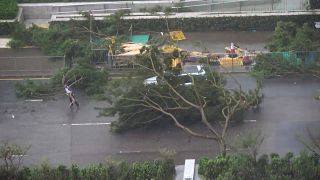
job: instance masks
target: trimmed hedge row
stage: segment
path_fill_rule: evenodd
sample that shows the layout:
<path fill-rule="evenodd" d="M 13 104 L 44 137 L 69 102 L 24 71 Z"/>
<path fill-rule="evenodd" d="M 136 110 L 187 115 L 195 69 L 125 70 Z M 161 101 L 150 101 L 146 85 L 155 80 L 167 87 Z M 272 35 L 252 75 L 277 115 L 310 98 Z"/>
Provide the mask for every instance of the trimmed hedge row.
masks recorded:
<path fill-rule="evenodd" d="M 196 18 L 192 17 L 188 18 L 184 18 L 168 19 L 169 26 L 171 30 L 181 30 L 185 32 L 218 31 L 230 30 L 239 31 L 248 31 L 252 30 L 265 31 L 273 31 L 276 26 L 278 21 L 289 22 L 293 22 L 301 25 L 307 22 L 314 23 L 312 22 L 320 21 L 320 16 L 316 15 L 293 15 L 291 16 L 260 16 L 238 17 L 216 17 Z M 166 31 L 166 23 L 164 19 L 131 19 L 129 20 L 124 20 L 121 22 L 119 32 L 127 32 L 131 25 L 133 26 L 133 31 L 137 32 L 156 31 Z M 107 26 L 104 21 L 96 21 L 97 28 L 102 28 Z M 62 23 L 63 24 L 67 22 L 52 22 L 52 24 Z"/>
<path fill-rule="evenodd" d="M 199 165 L 199 174 L 203 175 L 207 179 L 241 179 L 245 180 L 249 179 L 270 180 L 303 180 L 320 179 L 320 157 L 315 154 L 311 154 L 301 153 L 300 155 L 294 156 L 293 153 L 288 153 L 283 157 L 281 157 L 277 154 L 274 153 L 269 155 L 262 155 L 258 160 L 254 160 L 251 156 L 245 155 L 232 155 L 224 157 L 220 156 L 213 159 L 204 158 L 200 160 Z"/>
<path fill-rule="evenodd" d="M 311 10 L 312 9 L 320 9 L 320 0 L 309 0 Z"/>
<path fill-rule="evenodd" d="M 311 22 L 320 21 L 320 16 L 316 15 L 297 15 L 293 16 L 261 16 L 239 17 L 230 17 L 198 18 L 192 18 L 172 19 L 168 19 L 169 26 L 171 30 L 182 30 L 186 32 L 207 31 L 217 30 L 219 31 L 226 30 L 245 31 L 252 30 L 256 30 L 265 31 L 274 30 L 278 21 L 282 21 L 287 22 L 289 21 L 294 22 L 300 25 L 307 22 Z M 146 19 L 142 20 L 125 20 L 123 26 L 128 29 L 132 23 L 134 31 L 166 31 L 166 27 L 165 20 L 161 19 Z"/>
<path fill-rule="evenodd" d="M 0 35 L 6 35 L 11 34 L 14 30 L 14 29 L 16 22 L 0 22 Z"/>
<path fill-rule="evenodd" d="M 1 0 L 0 3 L 0 19 L 14 19 L 18 10 L 18 8 L 16 0 Z"/>
<path fill-rule="evenodd" d="M 18 0 L 19 3 L 46 3 L 61 2 L 91 2 L 106 1 L 117 1 L 115 0 Z M 126 1 L 124 0 L 117 0 L 120 1 Z"/>
<path fill-rule="evenodd" d="M 145 180 L 149 179 L 160 180 L 173 180 L 175 176 L 175 168 L 174 161 L 169 159 L 163 160 L 157 160 L 152 162 L 136 163 L 131 164 L 124 162 L 109 162 L 105 164 L 93 165 L 86 167 L 82 168 L 76 165 L 72 165 L 71 167 L 68 167 L 61 165 L 57 167 L 51 167 L 47 164 L 43 164 L 39 167 L 31 168 L 26 167 L 21 170 L 17 171 L 14 169 L 8 170 L 0 166 L 0 179 L 18 179 L 47 180 L 66 180 L 70 179 L 79 180 Z"/>

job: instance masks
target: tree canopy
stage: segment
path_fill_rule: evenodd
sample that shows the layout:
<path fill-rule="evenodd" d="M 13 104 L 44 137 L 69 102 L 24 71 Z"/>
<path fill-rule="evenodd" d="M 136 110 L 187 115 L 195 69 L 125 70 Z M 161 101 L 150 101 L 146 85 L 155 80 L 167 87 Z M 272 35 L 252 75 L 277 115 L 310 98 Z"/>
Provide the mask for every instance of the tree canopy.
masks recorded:
<path fill-rule="evenodd" d="M 178 72 L 173 70 L 167 66 L 165 59 L 159 52 L 156 47 L 152 46 L 141 51 L 141 55 L 137 56 L 140 68 L 149 75 L 154 76 L 158 79 L 158 83 L 154 84 L 143 84 L 143 80 L 137 80 L 132 84 L 122 93 L 117 95 L 118 98 L 113 98 L 112 107 L 104 109 L 100 115 L 117 115 L 118 119 L 111 124 L 112 130 L 118 132 L 143 126 L 151 126 L 155 124 L 173 124 L 182 129 L 191 135 L 197 137 L 209 139 L 216 141 L 219 145 L 221 153 L 225 154 L 226 147 L 226 143 L 224 139 L 230 122 L 242 119 L 243 112 L 251 106 L 259 105 L 261 99 L 259 92 L 259 88 L 248 93 L 242 91 L 240 85 L 234 89 L 225 89 L 225 78 L 220 74 L 212 70 L 210 66 L 204 66 L 206 73 L 205 75 L 187 75 L 183 76 Z M 198 132 L 192 129 L 189 122 L 201 122 L 209 131 L 209 133 L 203 132 Z"/>
<path fill-rule="evenodd" d="M 273 34 L 271 43 L 270 43 L 268 47 L 269 47 L 270 51 L 276 52 L 293 51 L 291 50 L 298 51 L 311 51 L 316 50 L 319 46 L 320 41 L 319 40 L 319 33 L 317 33 L 313 27 L 306 23 L 301 27 L 300 27 L 296 24 L 292 22 L 280 22 L 282 21 L 278 22 Z"/>

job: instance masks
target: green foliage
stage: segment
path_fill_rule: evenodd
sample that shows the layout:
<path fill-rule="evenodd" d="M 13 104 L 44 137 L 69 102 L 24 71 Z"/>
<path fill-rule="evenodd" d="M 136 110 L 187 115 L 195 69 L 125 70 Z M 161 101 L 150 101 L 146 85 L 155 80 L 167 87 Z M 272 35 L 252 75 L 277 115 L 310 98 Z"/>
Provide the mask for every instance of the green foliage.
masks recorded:
<path fill-rule="evenodd" d="M 283 22 L 279 21 L 277 25 L 273 34 L 272 40 L 269 46 L 270 51 L 282 52 L 287 51 L 293 50 L 298 51 L 310 51 L 315 50 L 318 46 L 320 41 L 318 40 L 317 42 L 317 36 L 318 33 L 306 23 L 301 27 L 299 27 L 296 23 L 290 22 Z"/>
<path fill-rule="evenodd" d="M 71 69 L 70 67 L 65 74 L 65 79 L 70 82 L 66 83 L 69 84 L 78 81 L 74 86 L 78 87 L 85 90 L 85 92 L 89 95 L 99 94 L 103 94 L 105 91 L 105 86 L 107 82 L 109 76 L 107 71 L 103 69 L 99 71 L 89 64 L 85 63 L 75 64 Z"/>
<path fill-rule="evenodd" d="M 125 11 L 118 11 L 113 14 L 109 16 L 105 17 L 104 21 L 102 23 L 101 31 L 106 35 L 113 36 L 117 36 L 124 33 L 128 31 L 129 27 L 128 29 L 124 28 L 123 28 L 122 24 L 124 21 L 122 17 L 125 15 Z M 99 26 L 97 23 L 97 27 Z"/>
<path fill-rule="evenodd" d="M 199 122 L 202 118 L 199 110 L 195 107 L 185 102 L 187 101 L 195 104 L 199 103 L 197 97 L 205 97 L 206 105 L 204 109 L 207 118 L 210 123 L 225 120 L 222 114 L 222 110 L 228 102 L 230 106 L 236 104 L 235 99 L 242 97 L 247 97 L 249 106 L 259 104 L 261 101 L 258 96 L 252 97 L 259 91 L 255 91 L 248 94 L 233 90 L 224 90 L 225 80 L 219 73 L 211 71 L 207 67 L 205 76 L 180 76 L 178 71 L 171 70 L 166 63 L 165 59 L 160 58 L 159 51 L 154 47 L 144 49 L 142 54 L 137 57 L 137 63 L 144 68 L 139 69 L 145 74 L 152 76 L 158 76 L 158 85 L 143 85 L 143 79 L 138 79 L 134 81 L 129 79 L 130 83 L 126 84 L 124 80 L 114 81 L 112 84 L 110 100 L 112 100 L 112 106 L 102 110 L 100 116 L 113 116 L 117 114 L 118 120 L 111 123 L 111 130 L 115 132 L 121 132 L 130 129 L 141 127 L 154 127 L 161 124 L 162 125 L 175 122 L 167 113 L 172 114 L 178 122 L 183 124 L 188 123 Z M 230 121 L 241 121 L 243 118 L 243 113 L 248 107 L 244 106 L 230 116 Z M 146 99 L 162 109 L 161 110 L 151 107 L 149 103 L 144 104 Z M 225 100 L 224 96 L 234 96 L 230 102 Z M 189 86 L 183 85 L 187 82 L 191 82 L 192 79 L 192 85 Z M 215 81 L 215 85 L 211 84 Z M 181 95 L 176 95 L 176 92 Z M 166 112 L 164 114 L 162 110 Z"/>
<path fill-rule="evenodd" d="M 309 0 L 310 9 L 320 9 L 320 0 Z"/>
<path fill-rule="evenodd" d="M 22 162 L 23 155 L 25 155 L 28 150 L 29 150 L 30 146 L 23 146 L 13 143 L 6 141 L 0 143 L 0 161 L 1 162 L 0 167 L 0 179 L 15 179 L 15 177 L 18 172 Z"/>
<path fill-rule="evenodd" d="M 318 20 L 317 15 L 299 15 L 295 16 L 262 16 L 240 17 L 209 17 L 197 18 L 193 17 L 187 18 L 172 18 L 168 19 L 168 24 L 170 24 L 170 29 L 177 29 L 181 30 L 185 32 L 198 32 L 217 30 L 219 31 L 228 30 L 246 31 L 251 30 L 263 30 L 261 31 L 271 30 L 273 31 L 276 26 L 278 21 L 289 22 L 293 22 L 301 25 L 307 22 L 312 23 Z M 142 19 L 144 20 L 136 19 L 132 19 L 126 20 L 121 24 L 124 29 L 129 29 L 131 25 L 135 25 L 134 26 L 133 30 L 137 32 L 152 31 L 163 31 L 163 32 L 167 30 L 166 26 L 166 22 L 162 19 Z"/>
<path fill-rule="evenodd" d="M 105 85 L 106 86 L 109 76 L 107 71 L 103 69 L 99 71 L 89 64 L 85 62 L 81 62 L 83 63 L 77 64 L 70 68 L 63 69 L 59 71 L 47 82 L 35 81 L 27 80 L 24 82 L 16 84 L 16 93 L 18 97 L 33 98 L 44 98 L 50 96 L 54 96 L 56 92 L 63 90 L 63 83 L 67 83 L 69 85 L 73 83 L 73 86 L 83 90 L 89 95 L 96 95 L 98 99 L 105 99 L 104 93 L 106 89 Z M 63 82 L 63 78 L 65 81 Z"/>
<path fill-rule="evenodd" d="M 232 155 L 225 157 L 219 156 L 213 159 L 203 158 L 199 161 L 199 174 L 203 175 L 207 179 L 262 179 L 260 180 L 279 179 L 297 180 L 304 179 L 320 179 L 320 168 L 319 157 L 311 154 L 302 153 L 296 157 L 292 153 L 288 153 L 286 156 L 282 157 L 276 154 L 271 154 L 269 157 L 265 155 L 261 156 L 256 163 L 251 157 L 244 155 Z"/>
<path fill-rule="evenodd" d="M 167 19 L 170 29 L 174 29 L 181 30 L 185 32 L 198 32 L 208 31 L 219 30 L 217 31 L 230 30 L 245 31 L 252 30 L 273 31 L 276 26 L 278 21 L 289 22 L 293 22 L 300 26 L 301 26 L 305 23 L 313 23 L 319 20 L 317 15 L 296 15 L 294 16 L 260 16 L 238 17 L 205 17 L 197 18 L 193 17 L 185 18 L 171 18 Z M 122 19 L 117 23 L 119 24 L 110 26 L 107 22 L 103 21 L 95 21 L 96 26 L 97 30 L 105 34 L 110 35 L 116 35 L 116 27 L 118 26 L 118 33 L 128 33 L 128 29 L 133 25 L 133 31 L 138 32 L 162 31 L 163 32 L 167 31 L 166 21 L 160 18 L 161 19 Z M 50 24 L 66 24 L 66 22 L 53 22 Z M 144 11 L 148 9 L 140 9 Z M 112 17 L 116 19 L 118 17 Z"/>
<path fill-rule="evenodd" d="M 12 34 L 11 35 L 12 39 L 9 43 L 9 46 L 13 48 L 16 48 L 28 46 L 32 45 L 32 33 L 26 29 L 27 28 L 23 25 L 18 23 L 16 23 L 14 27 L 14 30 Z"/>
<path fill-rule="evenodd" d="M 15 26 L 16 26 L 17 22 L 0 22 L 0 35 L 7 35 L 11 34 L 14 30 Z"/>
<path fill-rule="evenodd" d="M 19 3 L 45 3 L 60 2 L 92 2 L 107 1 L 114 1 L 112 0 L 18 0 Z"/>
<path fill-rule="evenodd" d="M 89 37 L 86 32 L 81 30 L 86 28 L 87 21 L 77 23 L 77 22 L 72 21 L 67 24 L 53 24 L 47 29 L 34 26 L 28 29 L 23 25 L 17 24 L 12 35 L 12 41 L 8 42 L 10 46 L 15 48 L 33 45 L 41 48 L 47 55 L 65 55 L 65 63 L 66 67 L 55 75 L 52 79 L 52 81 L 46 84 L 39 84 L 31 82 L 27 82 L 26 84 L 21 84 L 17 85 L 17 95 L 21 97 L 30 97 L 41 96 L 45 94 L 53 94 L 57 88 L 61 88 L 63 83 L 64 78 L 68 84 L 76 82 L 74 85 L 85 90 L 87 94 L 91 95 L 96 94 L 103 94 L 105 90 L 105 86 L 108 79 L 108 74 L 106 70 L 97 70 L 91 63 L 92 53 L 89 41 Z M 54 87 L 53 90 L 50 88 Z"/>
<path fill-rule="evenodd" d="M 318 76 L 320 72 L 318 70 L 320 66 L 319 61 L 319 54 L 315 54 L 314 61 L 309 63 L 303 63 L 304 57 L 309 54 L 310 56 L 310 52 L 299 53 L 290 52 L 286 53 L 272 53 L 260 55 L 257 56 L 256 63 L 251 74 L 256 77 L 260 79 L 268 78 L 278 76 L 304 76 L 309 75 L 314 76 Z"/>
<path fill-rule="evenodd" d="M 173 159 L 166 159 L 164 160 L 156 160 L 152 162 L 147 161 L 142 163 L 136 162 L 131 164 L 124 162 L 119 162 L 109 161 L 103 164 L 93 165 L 81 168 L 74 164 L 70 167 L 68 167 L 61 165 L 57 167 L 52 167 L 47 164 L 49 163 L 43 163 L 37 167 L 28 168 L 26 167 L 19 171 L 13 174 L 4 169 L 0 168 L 0 179 L 8 179 L 9 177 L 13 179 L 24 179 L 43 180 L 41 179 L 51 180 L 62 179 L 60 180 L 75 179 L 95 179 L 100 180 L 104 179 L 117 180 L 143 180 L 147 179 L 164 180 L 173 180 L 175 175 L 175 167 Z"/>
<path fill-rule="evenodd" d="M 171 91 L 167 85 L 153 85 L 147 86 L 143 85 L 141 80 L 134 84 L 128 89 L 121 94 L 119 100 L 115 102 L 111 108 L 108 108 L 104 115 L 114 115 L 118 113 L 119 116 L 118 121 L 114 121 L 111 126 L 113 131 L 118 132 L 138 127 L 145 127 L 157 125 L 158 123 L 164 124 L 167 122 L 171 122 L 169 117 L 158 111 L 156 111 L 150 108 L 139 105 L 139 102 L 132 101 L 129 99 L 143 99 L 150 93 L 156 92 L 164 96 L 168 96 Z M 221 93 L 219 89 L 212 88 L 204 78 L 198 77 L 200 78 L 195 78 L 195 86 L 200 87 L 199 92 L 203 96 L 208 97 L 208 108 L 205 110 L 213 114 L 209 118 L 213 121 L 221 119 L 221 107 L 223 103 L 220 97 Z M 182 110 L 174 110 L 168 111 L 174 114 L 180 122 L 190 122 L 200 120 L 200 113 L 195 109 L 190 107 L 190 108 Z M 177 77 L 173 75 L 169 74 L 166 77 L 169 82 L 173 85 L 178 92 L 188 100 L 192 102 L 195 101 L 192 89 L 181 85 L 179 85 Z M 175 107 L 175 100 L 168 98 L 163 98 L 160 96 L 152 96 L 151 94 L 150 98 L 161 106 Z M 183 106 L 188 106 L 182 101 L 178 102 Z"/>
<path fill-rule="evenodd" d="M 95 94 L 94 97 L 97 101 L 104 101 L 108 100 L 108 97 L 104 94 Z"/>
<path fill-rule="evenodd" d="M 15 0 L 1 0 L 0 3 L 0 19 L 14 19 L 16 16 L 17 11 L 18 11 L 17 1 Z"/>
<path fill-rule="evenodd" d="M 53 95 L 54 91 L 52 85 L 49 83 L 38 82 L 30 80 L 26 80 L 25 82 L 19 83 L 21 82 L 16 83 L 16 94 L 18 97 L 33 98 L 40 98 L 48 96 Z"/>
<path fill-rule="evenodd" d="M 156 6 L 147 10 L 149 13 L 153 15 L 157 13 L 157 12 L 161 12 L 163 9 L 163 7 L 159 5 Z"/>

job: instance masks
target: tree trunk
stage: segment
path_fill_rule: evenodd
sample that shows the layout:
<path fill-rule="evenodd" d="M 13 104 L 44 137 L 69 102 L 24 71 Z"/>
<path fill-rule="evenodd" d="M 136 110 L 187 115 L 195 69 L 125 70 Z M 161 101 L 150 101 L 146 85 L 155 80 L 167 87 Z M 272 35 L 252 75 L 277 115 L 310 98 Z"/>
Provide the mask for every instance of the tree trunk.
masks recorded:
<path fill-rule="evenodd" d="M 166 24 L 168 33 L 170 32 L 168 21 L 167 17 L 165 17 Z"/>
<path fill-rule="evenodd" d="M 227 153 L 226 150 L 226 145 L 223 139 L 219 139 L 218 143 L 219 143 L 220 156 L 221 154 L 224 158 L 225 157 Z"/>

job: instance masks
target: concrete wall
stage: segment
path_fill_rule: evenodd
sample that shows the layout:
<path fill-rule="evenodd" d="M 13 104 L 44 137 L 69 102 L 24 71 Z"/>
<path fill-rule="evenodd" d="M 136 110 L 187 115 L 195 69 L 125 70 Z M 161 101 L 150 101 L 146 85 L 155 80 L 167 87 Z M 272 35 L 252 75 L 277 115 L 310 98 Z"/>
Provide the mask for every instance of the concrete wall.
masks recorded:
<path fill-rule="evenodd" d="M 171 1 L 167 1 L 132 1 L 110 2 L 102 2 L 88 3 L 90 2 L 84 3 L 42 3 L 34 4 L 30 3 L 26 4 L 19 4 L 19 7 L 23 7 L 24 19 L 50 19 L 52 14 L 59 14 L 68 12 L 73 13 L 84 11 L 89 11 L 90 9 L 94 13 L 99 13 L 93 10 L 110 10 L 108 11 L 101 11 L 102 13 L 109 12 L 113 12 L 109 9 L 130 8 L 132 12 L 139 12 L 139 9 L 144 8 L 151 8 L 159 5 L 163 7 L 169 6 L 173 6 L 176 1 L 175 0 Z"/>

